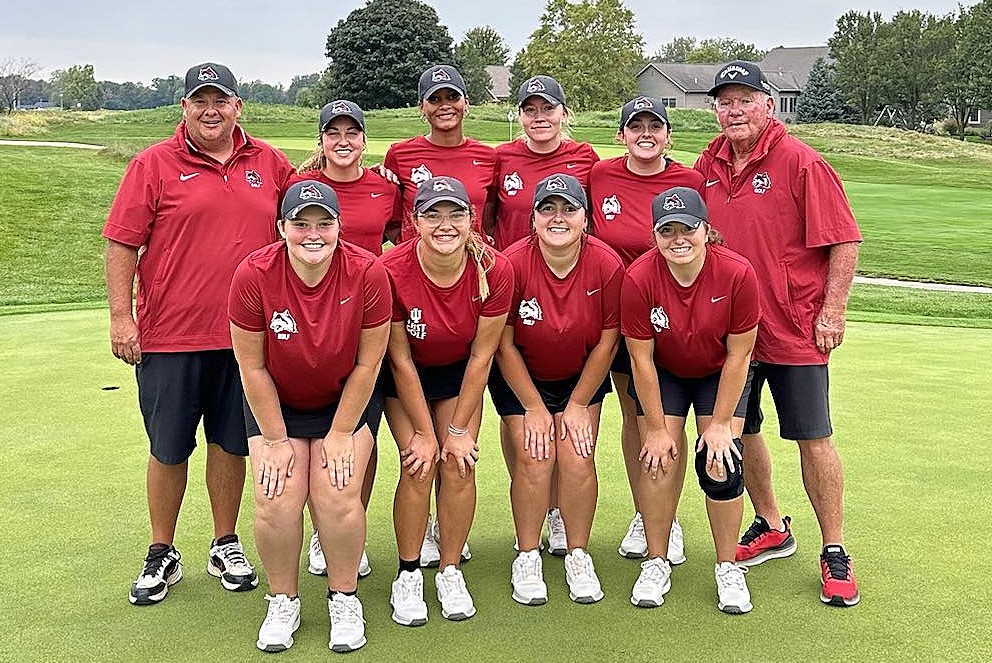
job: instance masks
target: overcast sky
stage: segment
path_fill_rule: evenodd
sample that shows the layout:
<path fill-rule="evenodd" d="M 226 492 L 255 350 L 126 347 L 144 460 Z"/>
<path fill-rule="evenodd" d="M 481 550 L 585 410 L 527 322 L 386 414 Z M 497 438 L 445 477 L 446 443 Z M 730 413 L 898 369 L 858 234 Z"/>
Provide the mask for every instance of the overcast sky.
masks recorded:
<path fill-rule="evenodd" d="M 187 3 L 104 0 L 94 3 L 71 0 L 58 0 L 36 4 L 32 2 L 6 2 L 0 23 L 0 59 L 26 57 L 42 65 L 44 78 L 53 70 L 77 64 L 94 64 L 96 80 L 151 82 L 151 78 L 183 73 L 193 64 L 209 60 L 229 65 L 239 79 L 288 84 L 294 75 L 322 71 L 326 66 L 324 48 L 328 31 L 355 9 L 365 5 L 365 0 L 295 0 L 290 2 L 213 0 L 205 3 Z M 686 2 L 664 2 L 660 0 L 624 0 L 636 17 L 635 28 L 644 38 L 648 55 L 677 36 L 730 37 L 767 49 L 780 45 L 793 46 L 823 45 L 834 30 L 837 17 L 850 10 L 881 12 L 887 20 L 898 10 L 917 9 L 942 15 L 955 11 L 958 0 L 876 0 L 858 5 L 849 0 L 798 0 L 786 18 L 780 13 L 781 1 L 753 0 L 747 3 L 725 0 L 697 0 Z M 428 0 L 457 42 L 469 28 L 488 24 L 502 34 L 514 53 L 521 48 L 538 25 L 545 0 Z M 963 0 L 962 5 L 971 6 L 975 0 Z"/>

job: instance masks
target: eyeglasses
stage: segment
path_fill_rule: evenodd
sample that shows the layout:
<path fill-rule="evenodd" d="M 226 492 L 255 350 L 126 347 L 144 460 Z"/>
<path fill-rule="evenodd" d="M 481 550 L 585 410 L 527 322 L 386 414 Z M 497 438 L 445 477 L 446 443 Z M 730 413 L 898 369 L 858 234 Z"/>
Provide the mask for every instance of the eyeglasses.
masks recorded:
<path fill-rule="evenodd" d="M 419 218 L 427 225 L 431 227 L 437 227 L 446 221 L 452 225 L 460 225 L 466 223 L 470 218 L 469 212 L 464 210 L 456 210 L 446 214 L 433 211 L 418 214 Z"/>
<path fill-rule="evenodd" d="M 312 230 L 320 233 L 324 233 L 329 231 L 338 225 L 338 219 L 320 221 L 315 223 L 311 223 L 303 220 L 290 220 L 286 222 L 286 226 L 296 232 L 301 233 L 306 233 Z"/>
<path fill-rule="evenodd" d="M 569 203 L 564 204 L 560 208 L 553 203 L 542 203 L 535 209 L 536 213 L 546 218 L 552 218 L 556 216 L 560 216 L 566 219 L 575 219 L 583 210 L 583 208 L 575 206 Z"/>

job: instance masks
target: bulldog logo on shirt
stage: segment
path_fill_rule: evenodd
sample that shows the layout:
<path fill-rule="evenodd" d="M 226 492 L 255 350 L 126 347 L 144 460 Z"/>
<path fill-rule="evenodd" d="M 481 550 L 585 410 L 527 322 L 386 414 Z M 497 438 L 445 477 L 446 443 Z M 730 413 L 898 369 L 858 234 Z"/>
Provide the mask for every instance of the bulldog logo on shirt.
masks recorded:
<path fill-rule="evenodd" d="M 280 340 L 286 340 L 290 339 L 291 335 L 298 333 L 297 323 L 287 308 L 283 311 L 273 311 L 269 327 L 276 335 L 276 338 Z"/>
<path fill-rule="evenodd" d="M 621 213 L 621 205 L 616 195 L 603 198 L 601 209 L 606 220 L 612 220 Z"/>
<path fill-rule="evenodd" d="M 263 180 L 261 176 L 257 171 L 253 170 L 245 170 L 245 179 L 249 186 L 253 188 L 261 188 L 263 184 Z"/>
<path fill-rule="evenodd" d="M 503 188 L 508 196 L 515 196 L 520 191 L 524 189 L 522 179 L 516 171 L 511 173 L 504 176 L 503 183 Z"/>
<path fill-rule="evenodd" d="M 416 186 L 432 178 L 434 176 L 424 163 L 412 169 L 411 170 L 411 180 Z"/>
<path fill-rule="evenodd" d="M 538 321 L 543 320 L 543 312 L 535 296 L 529 300 L 521 300 L 518 310 L 518 315 L 524 325 L 532 326 Z"/>
<path fill-rule="evenodd" d="M 650 311 L 650 321 L 656 333 L 660 333 L 665 329 L 669 329 L 669 319 L 665 311 L 661 306 L 657 306 Z"/>
<path fill-rule="evenodd" d="M 422 315 L 422 310 L 417 307 L 410 309 L 409 317 L 406 323 L 406 330 L 410 336 L 419 340 L 425 340 L 427 331 L 426 324 L 421 323 Z"/>
<path fill-rule="evenodd" d="M 753 189 L 755 194 L 761 195 L 771 188 L 772 184 L 769 176 L 767 172 L 760 173 L 756 173 L 752 180 Z"/>

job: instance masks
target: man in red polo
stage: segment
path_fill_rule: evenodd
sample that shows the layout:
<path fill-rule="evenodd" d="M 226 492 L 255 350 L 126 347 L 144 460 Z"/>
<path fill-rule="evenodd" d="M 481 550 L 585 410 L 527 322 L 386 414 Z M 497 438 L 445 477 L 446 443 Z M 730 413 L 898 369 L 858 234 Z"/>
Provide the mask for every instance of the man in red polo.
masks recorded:
<path fill-rule="evenodd" d="M 129 591 L 129 601 L 137 606 L 158 603 L 182 576 L 180 555 L 173 545 L 178 516 L 187 482 L 187 462 L 196 444 L 196 429 L 202 417 L 207 445 L 206 479 L 214 525 L 207 569 L 229 591 L 244 591 L 257 587 L 258 577 L 246 558 L 235 531 L 244 481 L 247 450 L 239 372 L 233 355 L 226 303 L 234 269 L 248 253 L 274 241 L 279 196 L 293 168 L 281 151 L 248 136 L 238 123 L 242 108 L 235 77 L 226 66 L 206 62 L 187 71 L 182 105 L 183 119 L 172 137 L 141 152 L 128 165 L 102 233 L 107 240 L 106 269 L 112 351 L 121 360 L 136 367 L 139 403 L 150 445 L 147 473 L 147 496 L 153 538 L 142 569 Z M 131 310 L 136 276 L 137 304 Z"/>
<path fill-rule="evenodd" d="M 709 93 L 716 101 L 716 112 L 722 131 L 709 145 L 694 165 L 706 179 L 704 193 L 712 225 L 723 233 L 728 247 L 750 259 L 762 287 L 762 315 L 754 352 L 756 365 L 743 436 L 746 487 L 757 516 L 738 544 L 736 562 L 747 566 L 795 553 L 789 517 L 781 517 L 771 486 L 771 458 L 760 432 L 762 387 L 767 381 L 779 416 L 781 438 L 798 441 L 804 484 L 821 528 L 821 601 L 847 607 L 858 603 L 859 595 L 850 559 L 843 545 L 843 469 L 831 437 L 827 364 L 831 352 L 843 341 L 847 299 L 855 271 L 860 233 L 838 175 L 815 150 L 789 135 L 783 123 L 774 117 L 775 102 L 765 76 L 753 62 L 734 61 L 721 68 Z"/>

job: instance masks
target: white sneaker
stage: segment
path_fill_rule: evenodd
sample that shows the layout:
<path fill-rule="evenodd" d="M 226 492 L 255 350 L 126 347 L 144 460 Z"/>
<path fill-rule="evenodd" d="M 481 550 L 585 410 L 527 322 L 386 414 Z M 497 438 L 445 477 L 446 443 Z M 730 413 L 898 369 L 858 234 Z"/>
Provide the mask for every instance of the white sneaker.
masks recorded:
<path fill-rule="evenodd" d="M 420 553 L 420 567 L 438 567 L 440 560 L 440 552 L 437 541 L 435 537 L 435 531 L 437 528 L 437 521 L 433 516 L 429 516 Z"/>
<path fill-rule="evenodd" d="M 668 553 L 667 558 L 672 565 L 679 565 L 686 562 L 684 541 L 682 529 L 676 517 L 673 521 L 669 539 Z"/>
<path fill-rule="evenodd" d="M 567 551 L 567 542 L 564 522 L 558 508 L 549 509 L 546 519 L 548 546 L 548 550 L 550 554 L 561 557 L 565 555 Z"/>
<path fill-rule="evenodd" d="M 715 574 L 719 598 L 718 607 L 721 611 L 731 614 L 742 614 L 752 611 L 749 591 L 747 587 L 744 575 L 747 569 L 730 562 L 723 562 L 715 565 Z"/>
<path fill-rule="evenodd" d="M 630 602 L 636 606 L 646 608 L 660 607 L 664 602 L 664 595 L 671 589 L 671 566 L 668 561 L 659 557 L 655 557 L 641 563 L 641 572 L 633 587 Z"/>
<path fill-rule="evenodd" d="M 258 649 L 267 652 L 280 652 L 288 649 L 294 645 L 293 633 L 299 628 L 301 607 L 299 598 L 290 599 L 285 593 L 275 595 L 266 595 L 265 598 L 269 603 L 266 616 L 260 628 L 256 645 Z"/>
<path fill-rule="evenodd" d="M 236 592 L 249 591 L 257 587 L 259 579 L 252 565 L 248 562 L 237 535 L 232 534 L 213 541 L 210 548 L 207 569 L 208 574 L 219 578 L 222 586 L 227 590 Z"/>
<path fill-rule="evenodd" d="M 476 611 L 472 598 L 467 588 L 462 572 L 453 565 L 449 565 L 435 575 L 435 580 L 438 600 L 441 605 L 443 618 L 455 621 L 459 621 L 467 619 L 475 615 Z"/>
<path fill-rule="evenodd" d="M 582 604 L 594 603 L 600 601 L 604 596 L 599 580 L 596 574 L 592 559 L 583 549 L 577 548 L 565 556 L 566 579 L 569 589 L 569 596 L 572 601 Z"/>
<path fill-rule="evenodd" d="M 358 574 L 359 578 L 364 578 L 371 574 L 372 570 L 369 561 L 365 547 L 363 549 L 358 569 Z"/>
<path fill-rule="evenodd" d="M 329 647 L 333 652 L 345 653 L 359 649 L 366 644 L 365 629 L 365 621 L 363 615 L 363 607 L 357 596 L 351 596 L 339 593 L 335 593 L 328 601 L 328 607 L 330 620 L 329 641 Z"/>
<path fill-rule="evenodd" d="M 430 518 L 428 525 L 428 529 L 425 535 L 425 541 L 422 546 L 421 557 L 421 566 L 438 567 L 440 560 L 440 544 L 441 538 L 439 524 L 437 518 Z M 424 564 L 424 546 L 427 545 L 427 539 L 428 535 L 432 538 L 433 546 L 437 551 L 437 560 L 429 564 Z M 461 553 L 461 562 L 469 561 L 472 557 L 467 540 L 463 545 Z"/>
<path fill-rule="evenodd" d="M 637 512 L 630 522 L 626 535 L 623 537 L 618 551 L 621 556 L 632 559 L 637 559 L 645 557 L 648 552 L 648 548 L 643 526 L 643 522 L 641 514 Z"/>
<path fill-rule="evenodd" d="M 428 619 L 427 606 L 423 596 L 423 574 L 419 569 L 415 571 L 401 571 L 396 579 L 392 582 L 390 601 L 393 621 L 403 626 L 420 626 L 426 624 Z"/>
<path fill-rule="evenodd" d="M 314 575 L 322 576 L 327 574 L 327 564 L 320 545 L 317 531 L 315 529 L 311 536 L 308 553 L 308 572 Z"/>
<path fill-rule="evenodd" d="M 541 556 L 538 549 L 519 553 L 512 564 L 511 571 L 512 599 L 524 605 L 541 605 L 547 602 L 547 587 L 543 578 L 543 568 Z"/>

